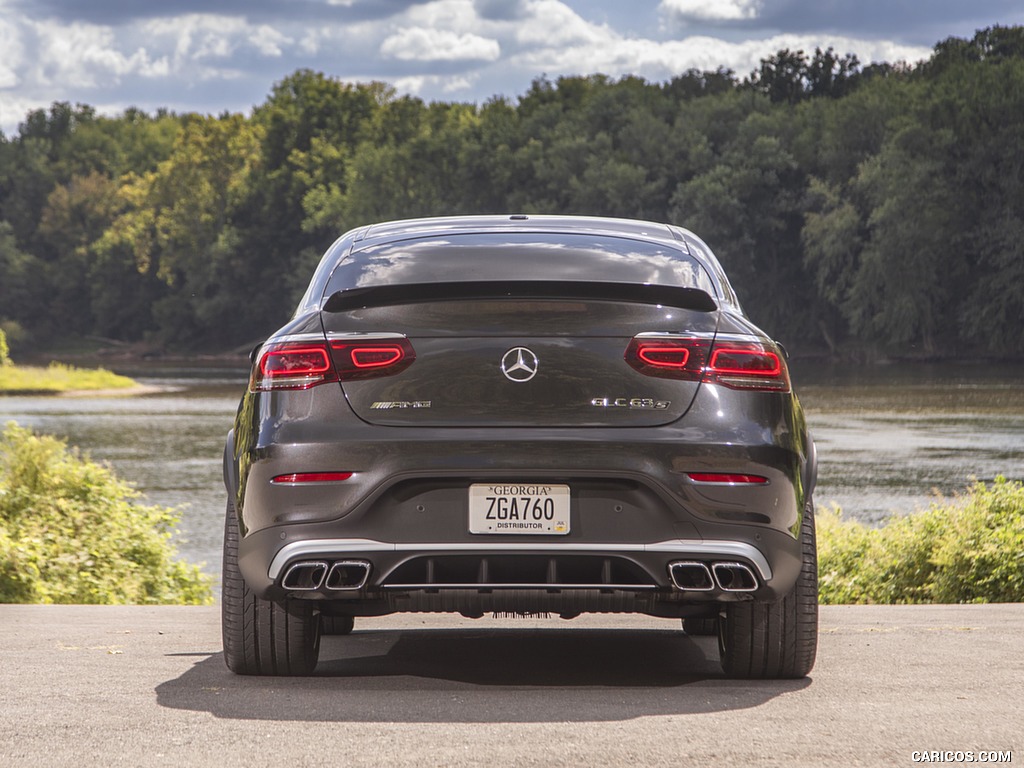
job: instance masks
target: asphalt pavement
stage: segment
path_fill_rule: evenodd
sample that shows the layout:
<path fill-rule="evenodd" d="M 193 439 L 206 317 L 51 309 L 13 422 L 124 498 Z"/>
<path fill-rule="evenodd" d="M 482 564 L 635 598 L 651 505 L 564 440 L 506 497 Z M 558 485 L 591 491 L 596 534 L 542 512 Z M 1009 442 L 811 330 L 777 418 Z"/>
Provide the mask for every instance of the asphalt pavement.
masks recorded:
<path fill-rule="evenodd" d="M 316 675 L 304 678 L 248 678 L 231 675 L 222 662 L 218 608 L 39 606 L 0 606 L 0 766 L 276 766 L 605 766 L 907 766 L 925 763 L 1003 757 L 1024 765 L 1024 605 L 824 607 L 818 662 L 810 678 L 793 681 L 732 681 L 722 677 L 713 638 L 689 638 L 676 621 L 599 614 L 575 619 L 479 619 L 421 614 L 359 620 L 352 636 L 325 638 Z"/>

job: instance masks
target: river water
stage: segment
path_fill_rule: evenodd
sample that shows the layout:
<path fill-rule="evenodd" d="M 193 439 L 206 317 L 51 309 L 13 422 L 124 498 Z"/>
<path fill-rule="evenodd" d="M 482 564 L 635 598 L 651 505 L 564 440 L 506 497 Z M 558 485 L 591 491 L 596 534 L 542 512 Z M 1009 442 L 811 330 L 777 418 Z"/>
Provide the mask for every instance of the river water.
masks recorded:
<path fill-rule="evenodd" d="M 1015 479 L 1024 479 L 1024 366 L 953 365 L 817 366 L 796 363 L 793 376 L 818 447 L 820 464 L 816 501 L 819 506 L 838 504 L 847 515 L 872 523 L 927 507 L 937 493 L 950 494 L 964 488 L 974 478 L 987 481 L 1000 474 Z M 181 521 L 177 542 L 181 556 L 215 575 L 219 572 L 224 503 L 220 464 L 224 441 L 245 383 L 245 373 L 236 369 L 118 370 L 160 390 L 152 394 L 127 397 L 0 397 L 0 423 L 10 421 L 67 439 L 95 459 L 108 462 L 120 477 L 133 483 L 151 503 L 180 507 Z"/>

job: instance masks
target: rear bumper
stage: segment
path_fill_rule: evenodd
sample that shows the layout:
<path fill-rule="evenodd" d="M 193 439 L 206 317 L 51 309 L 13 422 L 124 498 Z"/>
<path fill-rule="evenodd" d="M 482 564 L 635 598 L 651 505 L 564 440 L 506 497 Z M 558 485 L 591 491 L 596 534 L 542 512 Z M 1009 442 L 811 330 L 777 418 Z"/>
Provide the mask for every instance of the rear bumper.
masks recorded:
<path fill-rule="evenodd" d="M 791 588 L 800 570 L 799 543 L 786 533 L 733 525 L 732 538 L 681 538 L 642 542 L 552 541 L 506 541 L 504 536 L 474 541 L 388 541 L 356 537 L 332 537 L 333 523 L 272 527 L 246 537 L 240 544 L 239 565 L 248 586 L 263 598 L 325 601 L 353 615 L 371 615 L 403 610 L 468 612 L 497 610 L 634 612 L 668 616 L 686 615 L 688 607 L 738 600 L 777 600 Z M 740 567 L 752 576 L 750 584 L 728 584 L 720 578 L 723 567 Z M 708 582 L 699 584 L 672 575 L 676 567 L 704 569 Z M 318 570 L 311 581 L 301 582 L 303 570 L 314 564 Z M 335 578 L 335 566 L 341 564 L 341 578 Z"/>
<path fill-rule="evenodd" d="M 342 560 L 374 560 L 384 563 L 394 554 L 398 563 L 413 558 L 466 555 L 527 556 L 565 556 L 634 557 L 641 559 L 650 556 L 657 560 L 668 558 L 681 561 L 729 561 L 739 558 L 752 564 L 761 580 L 767 582 L 772 579 L 771 566 L 760 550 L 746 543 L 733 541 L 666 541 L 647 544 L 560 544 L 554 543 L 532 544 L 446 544 L 390 543 L 361 539 L 309 539 L 284 546 L 276 553 L 267 570 L 268 579 L 275 582 L 282 578 L 289 564 L 312 559 Z M 492 588 L 555 587 L 569 588 L 581 586 L 575 583 L 556 581 L 540 585 L 512 582 L 485 581 L 481 586 Z M 426 581 L 389 583 L 387 577 L 396 570 L 393 565 L 377 578 L 377 586 L 435 588 L 444 582 Z M 596 580 L 586 586 L 601 588 L 632 588 L 632 584 L 603 583 Z M 462 583 L 448 583 L 449 587 L 466 586 Z"/>
<path fill-rule="evenodd" d="M 762 419 L 722 426 L 716 414 L 735 393 L 704 386 L 684 421 L 660 427 L 609 429 L 524 428 L 503 430 L 382 427 L 359 421 L 331 387 L 320 387 L 287 400 L 284 412 L 273 414 L 274 399 L 251 403 L 254 421 L 247 426 L 245 402 L 226 452 L 225 479 L 240 516 L 239 565 L 248 586 L 262 597 L 326 600 L 324 607 L 358 615 L 406 610 L 469 610 L 635 611 L 660 615 L 685 615 L 687 606 L 742 599 L 776 600 L 792 588 L 800 569 L 799 529 L 805 498 L 810 447 L 795 400 L 767 395 Z M 468 531 L 468 487 L 474 482 L 565 483 L 571 488 L 571 527 L 565 536 L 479 535 Z M 673 581 L 670 567 L 677 563 L 703 564 L 713 576 L 715 564 L 738 564 L 750 571 L 756 584 L 750 590 L 730 591 L 713 579 L 710 588 L 688 589 Z M 355 588 L 288 588 L 284 578 L 297 563 L 312 563 L 314 580 L 340 562 L 366 563 L 367 578 Z M 750 473 L 769 479 L 756 487 L 698 485 L 687 478 L 690 472 Z M 353 472 L 346 482 L 303 485 L 273 484 L 270 479 L 293 472 Z M 316 412 L 331 414 L 329 419 L 309 419 Z"/>

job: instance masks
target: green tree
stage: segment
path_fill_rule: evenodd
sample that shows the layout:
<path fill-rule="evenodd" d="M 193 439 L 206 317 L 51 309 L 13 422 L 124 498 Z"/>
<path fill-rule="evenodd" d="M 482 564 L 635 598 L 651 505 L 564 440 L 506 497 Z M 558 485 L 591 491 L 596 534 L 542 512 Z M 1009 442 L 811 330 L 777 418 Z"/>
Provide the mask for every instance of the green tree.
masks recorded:
<path fill-rule="evenodd" d="M 849 54 L 840 56 L 830 47 L 823 51 L 817 47 L 813 57 L 809 57 L 801 50 L 781 49 L 771 56 L 761 60 L 759 68 L 753 72 L 748 80 L 750 86 L 765 95 L 774 103 L 794 104 L 806 98 L 820 96 L 839 98 L 851 91 L 858 81 L 860 63 L 856 56 Z"/>
<path fill-rule="evenodd" d="M 981 52 L 980 61 L 959 67 L 948 67 L 929 81 L 932 97 L 929 108 L 922 118 L 934 125 L 947 125 L 955 137 L 948 156 L 945 183 L 950 187 L 955 221 L 959 224 L 951 244 L 968 264 L 955 293 L 958 299 L 958 330 L 966 348 L 991 354 L 1019 357 L 1024 351 L 1024 288 L 1024 151 L 1019 140 L 1024 122 L 1024 29 L 981 31 L 974 40 Z"/>
<path fill-rule="evenodd" d="M 166 285 L 169 293 L 154 304 L 154 317 L 164 340 L 178 344 L 229 344 L 245 322 L 258 314 L 245 290 L 251 280 L 232 217 L 256 156 L 259 134 L 255 127 L 239 115 L 216 118 L 187 116 L 170 157 L 149 174 L 126 177 L 120 196 L 125 209 L 96 245 L 99 252 L 116 261 L 117 253 L 132 252 L 139 272 L 153 274 Z"/>
<path fill-rule="evenodd" d="M 78 328 L 91 328 L 93 324 L 91 300 L 93 286 L 90 276 L 93 259 L 92 244 L 102 236 L 118 211 L 117 184 L 104 175 L 93 170 L 87 176 L 74 176 L 66 183 L 55 186 L 49 195 L 37 229 L 38 241 L 49 256 L 48 270 L 50 291 L 47 300 L 54 333 L 61 326 L 67 326 L 69 319 Z"/>
<path fill-rule="evenodd" d="M 673 101 L 687 101 L 710 95 L 725 93 L 730 91 L 737 87 L 738 83 L 734 72 L 730 69 L 720 67 L 714 71 L 701 71 L 693 68 L 683 74 L 673 78 L 663 86 L 664 93 Z"/>
<path fill-rule="evenodd" d="M 245 290 L 251 311 L 240 316 L 232 334 L 237 343 L 269 333 L 288 317 L 307 283 L 310 271 L 328 245 L 352 223 L 330 217 L 328 199 L 345 194 L 349 163 L 376 112 L 394 97 L 394 90 L 382 83 L 349 84 L 309 70 L 300 70 L 275 85 L 267 101 L 255 108 L 252 121 L 259 137 L 254 164 L 241 190 L 234 216 L 237 250 L 246 256 Z"/>
<path fill-rule="evenodd" d="M 45 281 L 39 279 L 45 266 L 35 257 L 20 248 L 12 226 L 8 222 L 0 221 L 0 321 L 13 321 L 24 327 L 32 327 L 38 319 L 39 308 L 46 298 L 47 288 Z"/>
<path fill-rule="evenodd" d="M 958 286 L 968 277 L 964 255 L 954 244 L 963 221 L 956 205 L 955 190 L 948 185 L 949 159 L 956 137 L 946 128 L 931 130 L 909 117 L 900 130 L 893 132 L 878 154 L 864 161 L 849 186 L 841 187 L 816 181 L 811 185 L 813 209 L 807 215 L 803 235 L 805 255 L 824 300 L 840 310 L 853 333 L 885 350 L 936 354 L 938 338 L 956 339 Z"/>
<path fill-rule="evenodd" d="M 777 118 L 753 114 L 744 121 L 734 141 L 711 168 L 676 187 L 669 218 L 700 233 L 724 263 L 746 309 L 756 323 L 788 342 L 806 335 L 808 327 L 813 327 L 813 304 L 805 298 L 814 294 L 801 258 L 800 237 L 806 180 L 784 142 L 785 130 Z"/>

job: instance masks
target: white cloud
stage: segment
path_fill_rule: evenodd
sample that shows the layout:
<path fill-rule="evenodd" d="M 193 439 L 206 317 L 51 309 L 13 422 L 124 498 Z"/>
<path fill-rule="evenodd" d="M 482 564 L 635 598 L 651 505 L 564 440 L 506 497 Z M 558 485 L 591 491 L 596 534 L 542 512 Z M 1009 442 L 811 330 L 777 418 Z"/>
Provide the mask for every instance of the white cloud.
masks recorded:
<path fill-rule="evenodd" d="M 392 82 L 397 92 L 415 96 L 423 92 L 425 88 L 437 89 L 446 94 L 455 93 L 469 89 L 474 85 L 474 78 L 455 76 L 419 75 L 399 78 Z"/>
<path fill-rule="evenodd" d="M 249 33 L 248 39 L 263 55 L 277 58 L 283 56 L 282 46 L 293 42 L 291 38 L 267 25 L 262 25 Z"/>
<path fill-rule="evenodd" d="M 561 46 L 573 44 L 583 44 L 598 45 L 619 36 L 606 25 L 596 25 L 583 19 L 564 3 L 557 0 L 532 0 L 527 4 L 525 16 L 517 21 L 514 32 L 516 41 L 525 46 Z"/>
<path fill-rule="evenodd" d="M 0 88 L 12 88 L 18 85 L 20 81 L 18 71 L 22 64 L 23 56 L 23 48 L 20 41 L 21 33 L 15 25 L 0 19 L 0 48 L 3 52 L 0 62 Z"/>
<path fill-rule="evenodd" d="M 287 48 L 294 44 L 294 39 L 277 29 L 268 25 L 251 25 L 242 17 L 213 14 L 189 14 L 183 16 L 152 19 L 141 24 L 143 36 L 173 47 L 175 64 L 178 70 L 190 62 L 205 61 L 228 61 L 241 50 L 250 48 L 267 57 L 281 58 Z M 312 31 L 307 37 L 315 41 Z M 304 40 L 300 45 L 305 47 L 308 41 Z"/>
<path fill-rule="evenodd" d="M 321 35 L 319 31 L 314 29 L 308 29 L 299 42 L 299 49 L 304 53 L 308 55 L 315 55 L 319 52 L 320 48 Z"/>
<path fill-rule="evenodd" d="M 33 24 L 38 44 L 36 55 L 37 77 L 41 83 L 75 87 L 94 87 L 102 83 L 118 82 L 121 77 L 130 74 L 146 77 L 158 77 L 168 74 L 169 65 L 165 57 L 153 61 L 143 46 L 127 56 L 117 49 L 113 30 L 108 27 L 81 23 L 63 24 L 48 20 Z"/>
<path fill-rule="evenodd" d="M 210 14 L 189 14 L 184 16 L 159 18 L 141 24 L 144 35 L 174 41 L 174 57 L 177 63 L 205 59 L 226 59 L 237 49 L 239 42 L 244 40 L 251 28 L 242 18 Z"/>
<path fill-rule="evenodd" d="M 613 76 L 636 74 L 655 81 L 666 80 L 689 69 L 710 70 L 726 67 L 743 76 L 756 69 L 760 61 L 782 49 L 813 51 L 815 47 L 832 46 L 838 51 L 855 53 L 862 62 L 903 60 L 914 62 L 928 57 L 930 49 L 887 42 L 838 37 L 828 38 L 803 35 L 778 35 L 769 38 L 732 42 L 705 36 L 694 36 L 681 40 L 658 42 L 647 40 L 610 38 L 600 47 L 584 46 L 539 49 L 524 52 L 515 57 L 518 66 L 529 71 L 542 71 L 551 74 L 578 74 L 601 73 Z"/>
<path fill-rule="evenodd" d="M 393 85 L 398 92 L 415 96 L 421 93 L 428 83 L 428 78 L 425 76 L 409 76 L 397 78 L 393 81 Z"/>
<path fill-rule="evenodd" d="M 440 29 L 404 28 L 386 38 L 380 46 L 380 53 L 385 56 L 405 61 L 496 61 L 500 55 L 500 45 L 496 40 L 469 33 L 459 33 Z"/>
<path fill-rule="evenodd" d="M 452 77 L 447 79 L 442 84 L 442 90 L 449 94 L 467 90 L 472 87 L 473 83 L 472 78 L 462 77 Z"/>
<path fill-rule="evenodd" d="M 49 98 L 32 96 L 24 97 L 8 91 L 0 91 L 0 132 L 10 137 L 16 133 L 18 125 L 23 121 L 30 111 L 48 108 L 56 98 Z"/>
<path fill-rule="evenodd" d="M 763 0 L 661 0 L 660 9 L 689 19 L 706 20 L 740 20 L 757 18 L 763 5 Z"/>
<path fill-rule="evenodd" d="M 485 23 L 478 15 L 472 0 L 433 0 L 433 2 L 411 5 L 401 17 L 401 23 L 408 26 L 432 29 L 444 29 L 461 32 L 479 32 Z"/>

